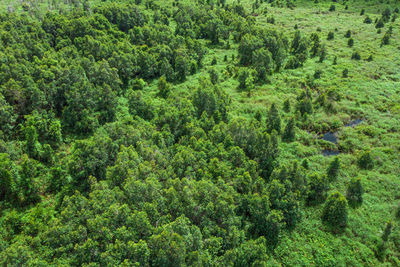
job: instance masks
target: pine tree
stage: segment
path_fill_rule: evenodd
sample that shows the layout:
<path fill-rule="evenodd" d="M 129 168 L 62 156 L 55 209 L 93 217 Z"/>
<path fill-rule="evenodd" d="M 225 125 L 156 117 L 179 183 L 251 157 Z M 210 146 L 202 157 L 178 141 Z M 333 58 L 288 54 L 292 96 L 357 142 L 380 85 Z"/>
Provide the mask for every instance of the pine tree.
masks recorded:
<path fill-rule="evenodd" d="M 295 125 L 294 118 L 291 118 L 287 124 L 285 128 L 282 136 L 282 140 L 286 141 L 287 142 L 291 142 L 295 140 Z"/>
<path fill-rule="evenodd" d="M 158 95 L 163 98 L 167 98 L 170 92 L 170 86 L 167 82 L 164 76 L 163 76 L 159 78 L 158 85 Z"/>
<path fill-rule="evenodd" d="M 326 56 L 327 52 L 326 54 L 326 46 L 324 45 L 321 46 L 319 61 L 321 63 L 325 60 Z"/>
<path fill-rule="evenodd" d="M 267 119 L 267 130 L 270 134 L 274 129 L 278 134 L 281 132 L 281 121 L 279 113 L 277 108 L 275 104 L 273 103 L 270 108 Z"/>
<path fill-rule="evenodd" d="M 385 229 L 382 235 L 382 239 L 385 243 L 387 241 L 392 231 L 393 223 L 392 225 L 392 221 L 391 223 L 390 221 L 386 223 Z"/>
<path fill-rule="evenodd" d="M 349 38 L 351 39 L 348 39 L 348 47 L 353 47 L 354 43 L 354 39 L 353 38 Z"/>
<path fill-rule="evenodd" d="M 362 153 L 358 160 L 358 164 L 360 168 L 365 169 L 372 169 L 374 167 L 374 163 L 370 152 L 368 151 L 363 153 Z"/>
<path fill-rule="evenodd" d="M 289 113 L 291 109 L 290 102 L 289 98 L 288 100 L 287 98 L 284 103 L 283 108 L 284 112 Z"/>
<path fill-rule="evenodd" d="M 352 178 L 347 187 L 347 190 L 346 197 L 350 205 L 354 206 L 359 205 L 363 202 L 363 198 L 362 196 L 364 192 L 364 190 L 361 183 L 361 179 L 359 178 Z"/>
<path fill-rule="evenodd" d="M 330 194 L 324 206 L 323 210 L 322 219 L 324 223 L 333 228 L 337 229 L 342 228 L 347 226 L 348 214 L 348 207 L 346 198 L 342 194 L 338 192 L 333 192 L 335 193 Z"/>
<path fill-rule="evenodd" d="M 338 173 L 340 168 L 340 162 L 338 157 L 336 157 L 330 164 L 327 170 L 327 176 L 333 180 L 337 178 L 338 177 Z"/>

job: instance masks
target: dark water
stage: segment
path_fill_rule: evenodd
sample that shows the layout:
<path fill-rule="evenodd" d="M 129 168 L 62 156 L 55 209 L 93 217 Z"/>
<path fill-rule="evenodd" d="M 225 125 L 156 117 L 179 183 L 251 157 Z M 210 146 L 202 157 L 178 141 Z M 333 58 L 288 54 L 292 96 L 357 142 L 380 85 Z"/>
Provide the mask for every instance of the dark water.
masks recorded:
<path fill-rule="evenodd" d="M 336 134 L 337 133 L 328 132 L 324 134 L 322 138 L 323 140 L 331 142 L 335 144 L 337 144 L 338 140 L 338 138 Z"/>
<path fill-rule="evenodd" d="M 338 151 L 326 149 L 322 151 L 323 156 L 334 156 L 340 154 L 340 152 Z"/>
<path fill-rule="evenodd" d="M 337 132 L 333 133 L 332 132 L 328 132 L 323 135 L 322 139 L 326 141 L 333 142 L 331 143 L 337 144 L 338 142 Z M 326 149 L 322 151 L 323 156 L 334 156 L 340 154 L 340 152 L 335 150 Z M 344 126 L 346 127 L 354 127 L 364 121 L 361 119 L 356 119 L 349 122 L 349 123 Z"/>
<path fill-rule="evenodd" d="M 349 123 L 344 126 L 347 127 L 354 127 L 361 123 L 362 122 L 364 121 L 361 119 L 356 119 L 349 122 Z"/>

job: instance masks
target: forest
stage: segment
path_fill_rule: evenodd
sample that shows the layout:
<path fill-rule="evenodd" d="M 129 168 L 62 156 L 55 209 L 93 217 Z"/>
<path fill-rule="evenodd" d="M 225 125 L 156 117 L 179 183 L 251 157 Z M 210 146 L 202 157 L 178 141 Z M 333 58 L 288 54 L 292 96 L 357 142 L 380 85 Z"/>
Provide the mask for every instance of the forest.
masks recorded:
<path fill-rule="evenodd" d="M 55 0 L 1 0 L 0 5 L 0 266 L 388 266 L 400 266 L 400 19 L 400 0 Z"/>

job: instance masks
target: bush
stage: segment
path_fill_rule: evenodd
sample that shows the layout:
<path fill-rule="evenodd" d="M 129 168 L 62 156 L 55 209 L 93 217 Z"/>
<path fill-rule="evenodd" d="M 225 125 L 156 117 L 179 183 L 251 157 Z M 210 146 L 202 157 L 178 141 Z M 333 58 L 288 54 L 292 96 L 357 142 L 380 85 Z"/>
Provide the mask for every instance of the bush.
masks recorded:
<path fill-rule="evenodd" d="M 349 38 L 351 39 L 348 39 L 348 44 L 347 42 L 348 46 L 349 47 L 353 47 L 354 43 L 354 39 L 353 38 Z"/>
<path fill-rule="evenodd" d="M 349 71 L 347 68 L 343 70 L 342 75 L 343 78 L 348 78 L 348 75 Z"/>
<path fill-rule="evenodd" d="M 329 9 L 330 13 L 331 12 L 335 11 L 336 8 L 335 5 L 331 5 Z"/>
<path fill-rule="evenodd" d="M 334 32 L 329 31 L 331 32 L 328 33 L 327 40 L 333 40 L 334 38 Z"/>
<path fill-rule="evenodd" d="M 329 226 L 333 228 L 338 229 L 343 228 L 347 226 L 348 214 L 348 206 L 346 198 L 342 194 L 338 192 L 333 192 L 335 193 L 330 194 L 324 206 L 322 217 L 323 222 Z"/>
<path fill-rule="evenodd" d="M 368 170 L 373 168 L 374 166 L 374 164 L 370 151 L 369 151 L 362 153 L 359 158 L 357 162 L 359 167 L 363 169 L 367 169 Z"/>
<path fill-rule="evenodd" d="M 373 23 L 372 22 L 372 19 L 368 16 L 364 19 L 364 23 L 369 24 Z"/>
<path fill-rule="evenodd" d="M 389 31 L 387 32 L 386 32 L 381 41 L 381 47 L 384 45 L 388 45 L 390 43 L 390 39 L 391 35 Z"/>
<path fill-rule="evenodd" d="M 316 79 L 319 79 L 321 77 L 322 71 L 320 70 L 316 70 L 313 76 L 315 80 Z"/>
<path fill-rule="evenodd" d="M 378 19 L 380 20 L 377 22 L 375 27 L 378 29 L 383 28 L 384 27 L 384 23 L 382 19 Z"/>
<path fill-rule="evenodd" d="M 384 242 L 388 241 L 388 239 L 392 231 L 393 223 L 392 225 L 392 221 L 391 223 L 390 221 L 386 223 L 386 226 L 384 231 L 382 235 L 382 239 Z"/>
<path fill-rule="evenodd" d="M 373 61 L 373 57 L 371 54 L 367 59 L 368 63 L 369 62 Z"/>
<path fill-rule="evenodd" d="M 358 52 L 354 52 L 351 57 L 351 59 L 358 60 L 362 59 L 361 58 L 360 54 Z"/>
<path fill-rule="evenodd" d="M 359 205 L 363 202 L 363 198 L 362 196 L 364 192 L 364 190 L 361 183 L 361 179 L 359 178 L 352 178 L 347 187 L 347 190 L 346 197 L 350 205 L 354 206 Z"/>
<path fill-rule="evenodd" d="M 332 180 L 336 179 L 338 176 L 339 171 L 340 167 L 340 162 L 338 157 L 336 157 L 330 164 L 327 170 L 327 174 L 330 179 L 331 177 L 331 181 Z"/>
<path fill-rule="evenodd" d="M 398 203 L 395 213 L 395 217 L 398 219 L 400 219 L 400 203 Z"/>
<path fill-rule="evenodd" d="M 310 174 L 309 180 L 306 201 L 308 205 L 313 205 L 321 203 L 326 199 L 326 192 L 328 189 L 328 185 L 327 181 L 326 176 L 321 176 L 315 173 L 311 175 Z"/>
<path fill-rule="evenodd" d="M 291 142 L 295 140 L 295 122 L 293 118 L 291 118 L 287 124 L 285 128 L 282 136 L 282 140 L 287 142 Z"/>
<path fill-rule="evenodd" d="M 351 36 L 352 35 L 350 30 L 349 30 L 345 33 L 344 37 L 346 38 L 350 38 Z"/>
<path fill-rule="evenodd" d="M 364 15 L 365 11 L 365 9 L 362 9 L 360 13 L 361 16 Z"/>

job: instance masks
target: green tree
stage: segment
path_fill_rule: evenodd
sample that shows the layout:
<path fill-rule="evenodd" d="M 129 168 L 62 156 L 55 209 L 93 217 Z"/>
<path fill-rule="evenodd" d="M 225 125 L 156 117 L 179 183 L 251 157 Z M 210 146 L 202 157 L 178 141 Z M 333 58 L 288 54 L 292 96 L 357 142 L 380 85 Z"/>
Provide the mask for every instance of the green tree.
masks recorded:
<path fill-rule="evenodd" d="M 357 162 L 359 167 L 363 169 L 367 169 L 368 170 L 373 168 L 374 167 L 374 163 L 372 158 L 371 153 L 370 151 L 365 151 L 367 152 L 363 152 L 359 157 Z"/>
<path fill-rule="evenodd" d="M 340 162 L 338 157 L 334 157 L 336 158 L 330 163 L 328 168 L 327 170 L 327 174 L 329 178 L 333 180 L 336 179 L 337 179 L 340 168 Z"/>
<path fill-rule="evenodd" d="M 262 47 L 263 45 L 262 41 L 257 37 L 253 35 L 247 34 L 242 37 L 242 38 L 238 48 L 238 52 L 240 57 L 240 64 L 243 65 L 247 65 L 252 64 L 253 54 L 256 50 Z"/>
<path fill-rule="evenodd" d="M 355 206 L 360 205 L 363 201 L 363 196 L 364 190 L 361 183 L 361 179 L 359 178 L 352 178 L 349 183 L 347 187 L 347 190 L 346 197 L 350 205 Z"/>
<path fill-rule="evenodd" d="M 39 189 L 37 183 L 34 179 L 38 176 L 38 164 L 34 159 L 29 159 L 25 153 L 21 160 L 20 168 L 19 173 L 19 178 L 17 182 L 18 194 L 19 199 L 22 205 L 27 205 L 35 203 L 39 201 L 40 199 L 39 193 Z"/>
<path fill-rule="evenodd" d="M 288 99 L 286 99 L 283 105 L 283 108 L 284 112 L 289 113 L 291 110 L 290 100 Z"/>
<path fill-rule="evenodd" d="M 240 89 L 249 93 L 254 89 L 254 80 L 253 71 L 247 68 L 241 68 L 238 73 L 239 89 Z"/>
<path fill-rule="evenodd" d="M 266 120 L 267 128 L 267 132 L 270 133 L 274 130 L 279 134 L 281 131 L 281 120 L 278 109 L 277 108 L 274 102 L 271 106 L 267 116 L 267 122 Z"/>
<path fill-rule="evenodd" d="M 167 98 L 171 90 L 170 88 L 170 84 L 166 81 L 165 76 L 164 78 L 163 76 L 159 78 L 158 85 L 158 95 L 163 98 Z"/>
<path fill-rule="evenodd" d="M 326 192 L 328 189 L 328 185 L 327 180 L 325 176 L 321 176 L 315 173 L 309 176 L 308 183 L 307 196 L 306 198 L 307 204 L 311 205 L 318 204 L 324 201 L 326 197 Z"/>
<path fill-rule="evenodd" d="M 295 122 L 293 116 L 288 122 L 286 125 L 282 135 L 282 140 L 287 142 L 291 142 L 295 140 Z"/>
<path fill-rule="evenodd" d="M 310 39 L 312 44 L 310 52 L 311 52 L 311 57 L 314 57 L 318 55 L 320 51 L 321 46 L 318 34 L 316 33 L 312 33 Z"/>
<path fill-rule="evenodd" d="M 12 166 L 13 166 L 8 154 L 0 153 L 0 201 L 8 200 L 11 201 L 15 200 L 13 195 L 16 189 L 15 188 L 15 183 Z"/>
<path fill-rule="evenodd" d="M 334 192 L 329 195 L 323 209 L 322 218 L 323 222 L 332 228 L 337 229 L 343 228 L 347 226 L 348 217 L 348 213 L 347 200 L 342 194 L 338 192 Z"/>

